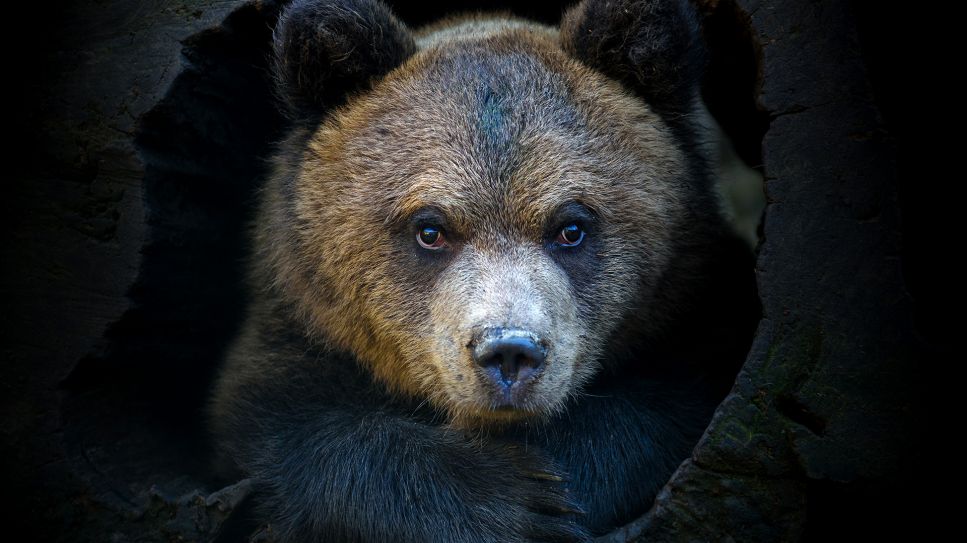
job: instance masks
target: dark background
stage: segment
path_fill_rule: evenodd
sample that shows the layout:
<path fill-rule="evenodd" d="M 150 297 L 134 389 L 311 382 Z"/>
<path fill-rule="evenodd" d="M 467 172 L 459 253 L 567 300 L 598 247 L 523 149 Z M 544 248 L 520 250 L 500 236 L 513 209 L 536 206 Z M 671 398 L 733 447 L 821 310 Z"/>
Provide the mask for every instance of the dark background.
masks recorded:
<path fill-rule="evenodd" d="M 0 335 L 3 357 L 0 423 L 2 479 L 8 528 L 23 526 L 38 539 L 101 540 L 114 533 L 125 539 L 160 540 L 178 534 L 211 535 L 224 517 L 192 500 L 225 484 L 210 477 L 200 414 L 215 364 L 238 323 L 244 300 L 239 274 L 245 254 L 243 233 L 266 157 L 283 126 L 267 89 L 265 62 L 273 3 L 230 12 L 225 2 L 56 2 L 8 5 L 5 84 L 9 91 L 4 194 Z M 851 31 L 818 41 L 859 64 L 827 64 L 829 81 L 852 81 L 841 88 L 873 98 L 876 148 L 868 163 L 835 164 L 845 158 L 811 151 L 829 143 L 822 135 L 806 141 L 786 162 L 829 162 L 845 172 L 870 170 L 890 175 L 857 188 L 856 202 L 875 191 L 879 205 L 864 221 L 899 210 L 899 224 L 884 219 L 884 239 L 898 234 L 898 249 L 848 245 L 829 250 L 829 260 L 897 258 L 903 275 L 895 281 L 886 269 L 871 282 L 863 275 L 824 278 L 817 248 L 796 267 L 804 284 L 813 278 L 837 293 L 821 310 L 810 305 L 814 290 L 773 291 L 780 306 L 820 319 L 857 321 L 857 335 L 843 340 L 874 354 L 878 342 L 897 347 L 902 368 L 885 380 L 871 379 L 871 395 L 892 406 L 897 383 L 911 392 L 901 396 L 907 417 L 875 431 L 890 435 L 869 462 L 892 466 L 863 475 L 799 473 L 794 477 L 805 520 L 789 521 L 790 528 L 753 532 L 752 539 L 788 538 L 798 529 L 810 539 L 932 532 L 946 516 L 947 507 L 933 489 L 957 463 L 950 453 L 952 422 L 946 398 L 955 397 L 953 343 L 962 295 L 959 237 L 954 237 L 961 173 L 951 166 L 959 153 L 959 97 L 942 73 L 951 68 L 956 31 L 950 15 L 885 3 L 810 2 L 815 17 L 798 20 L 797 2 L 740 2 L 742 9 L 767 22 L 766 10 L 776 14 L 776 32 L 763 37 L 727 2 L 707 11 L 712 52 L 706 91 L 709 104 L 747 163 L 763 167 L 762 134 L 792 110 L 777 111 L 757 100 L 762 76 L 789 79 L 802 96 L 826 93 L 823 76 L 797 81 L 798 64 L 763 66 L 762 45 L 826 35 L 828 24 Z M 516 14 L 556 23 L 563 3 L 451 2 L 445 7 L 397 3 L 393 6 L 402 19 L 413 26 L 465 9 L 510 7 Z M 802 202 L 784 201 L 802 215 L 821 214 L 829 186 L 804 184 Z M 885 316 L 860 302 L 890 298 L 891 326 L 878 333 L 871 325 Z M 806 422 L 815 410 L 799 398 L 794 404 Z M 793 257 L 779 251 L 762 255 L 762 262 Z M 766 513 L 748 518 L 782 524 Z M 770 510 L 753 499 L 747 510 Z M 879 376 L 875 365 L 861 368 Z M 822 232 L 835 238 L 836 226 Z"/>

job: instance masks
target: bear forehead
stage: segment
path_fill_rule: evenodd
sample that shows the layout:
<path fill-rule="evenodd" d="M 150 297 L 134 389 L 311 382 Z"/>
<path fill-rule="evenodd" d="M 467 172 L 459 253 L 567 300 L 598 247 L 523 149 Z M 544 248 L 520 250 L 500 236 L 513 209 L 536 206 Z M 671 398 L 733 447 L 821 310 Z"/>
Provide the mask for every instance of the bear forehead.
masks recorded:
<path fill-rule="evenodd" d="M 370 205 L 383 204 L 386 216 L 407 216 L 428 205 L 444 209 L 454 222 L 472 222 L 474 216 L 499 214 L 502 209 L 527 210 L 517 215 L 539 227 L 561 202 L 578 201 L 604 213 L 634 187 L 649 193 L 657 190 L 647 182 L 679 167 L 681 158 L 673 139 L 657 115 L 619 85 L 567 56 L 548 34 L 519 27 L 482 38 L 444 41 L 422 50 L 334 114 L 317 133 L 309 147 L 347 181 L 346 190 L 360 191 L 370 182 L 380 185 L 380 198 L 367 191 Z"/>
<path fill-rule="evenodd" d="M 617 83 L 607 79 L 565 54 L 557 41 L 526 27 L 475 39 L 444 41 L 420 51 L 376 86 L 372 98 L 383 107 L 375 111 L 383 122 L 393 117 L 402 124 L 418 129 L 420 125 L 432 126 L 442 139 L 482 152 L 505 155 L 525 137 L 549 132 L 582 133 L 603 129 L 616 133 L 627 124 L 642 121 L 659 122 L 645 104 L 632 97 Z"/>

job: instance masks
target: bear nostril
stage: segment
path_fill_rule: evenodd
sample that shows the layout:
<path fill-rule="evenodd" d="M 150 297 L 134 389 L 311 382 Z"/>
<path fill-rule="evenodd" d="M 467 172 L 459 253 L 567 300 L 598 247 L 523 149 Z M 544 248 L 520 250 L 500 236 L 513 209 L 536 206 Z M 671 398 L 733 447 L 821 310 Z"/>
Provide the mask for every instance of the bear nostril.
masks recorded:
<path fill-rule="evenodd" d="M 510 329 L 489 329 L 484 331 L 475 339 L 472 354 L 475 362 L 480 366 L 491 371 L 499 369 L 499 376 L 495 375 L 507 386 L 511 385 L 515 382 L 524 382 L 535 376 L 543 364 L 545 357 L 545 350 L 532 334 L 522 330 Z"/>

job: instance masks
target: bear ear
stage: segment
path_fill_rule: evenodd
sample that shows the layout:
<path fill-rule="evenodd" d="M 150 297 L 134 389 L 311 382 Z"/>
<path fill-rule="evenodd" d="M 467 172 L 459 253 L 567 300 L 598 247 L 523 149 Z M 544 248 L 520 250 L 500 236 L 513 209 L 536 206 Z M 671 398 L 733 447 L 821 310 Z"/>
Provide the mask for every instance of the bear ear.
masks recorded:
<path fill-rule="evenodd" d="M 697 96 L 705 61 L 705 52 L 698 16 L 688 0 L 585 0 L 565 13 L 561 26 L 561 35 L 564 48 L 568 53 L 607 75 L 624 83 L 639 93 L 648 103 L 659 111 L 675 113 L 685 112 L 692 106 Z"/>
<path fill-rule="evenodd" d="M 375 78 L 382 76 L 401 64 L 416 51 L 416 46 L 410 31 L 392 13 L 387 6 L 377 0 L 295 0 L 282 12 L 274 33 L 274 72 L 278 93 L 293 119 L 315 118 L 344 101 L 349 94 L 364 88 Z"/>

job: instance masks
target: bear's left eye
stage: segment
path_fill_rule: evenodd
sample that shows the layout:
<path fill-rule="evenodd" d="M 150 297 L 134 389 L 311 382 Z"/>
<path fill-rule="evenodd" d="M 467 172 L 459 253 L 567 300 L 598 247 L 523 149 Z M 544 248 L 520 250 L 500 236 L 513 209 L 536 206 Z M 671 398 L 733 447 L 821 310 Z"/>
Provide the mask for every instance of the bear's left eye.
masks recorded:
<path fill-rule="evenodd" d="M 555 241 L 559 246 L 571 247 L 579 245 L 583 240 L 585 236 L 585 232 L 577 223 L 572 223 L 563 227 L 560 231 Z"/>

